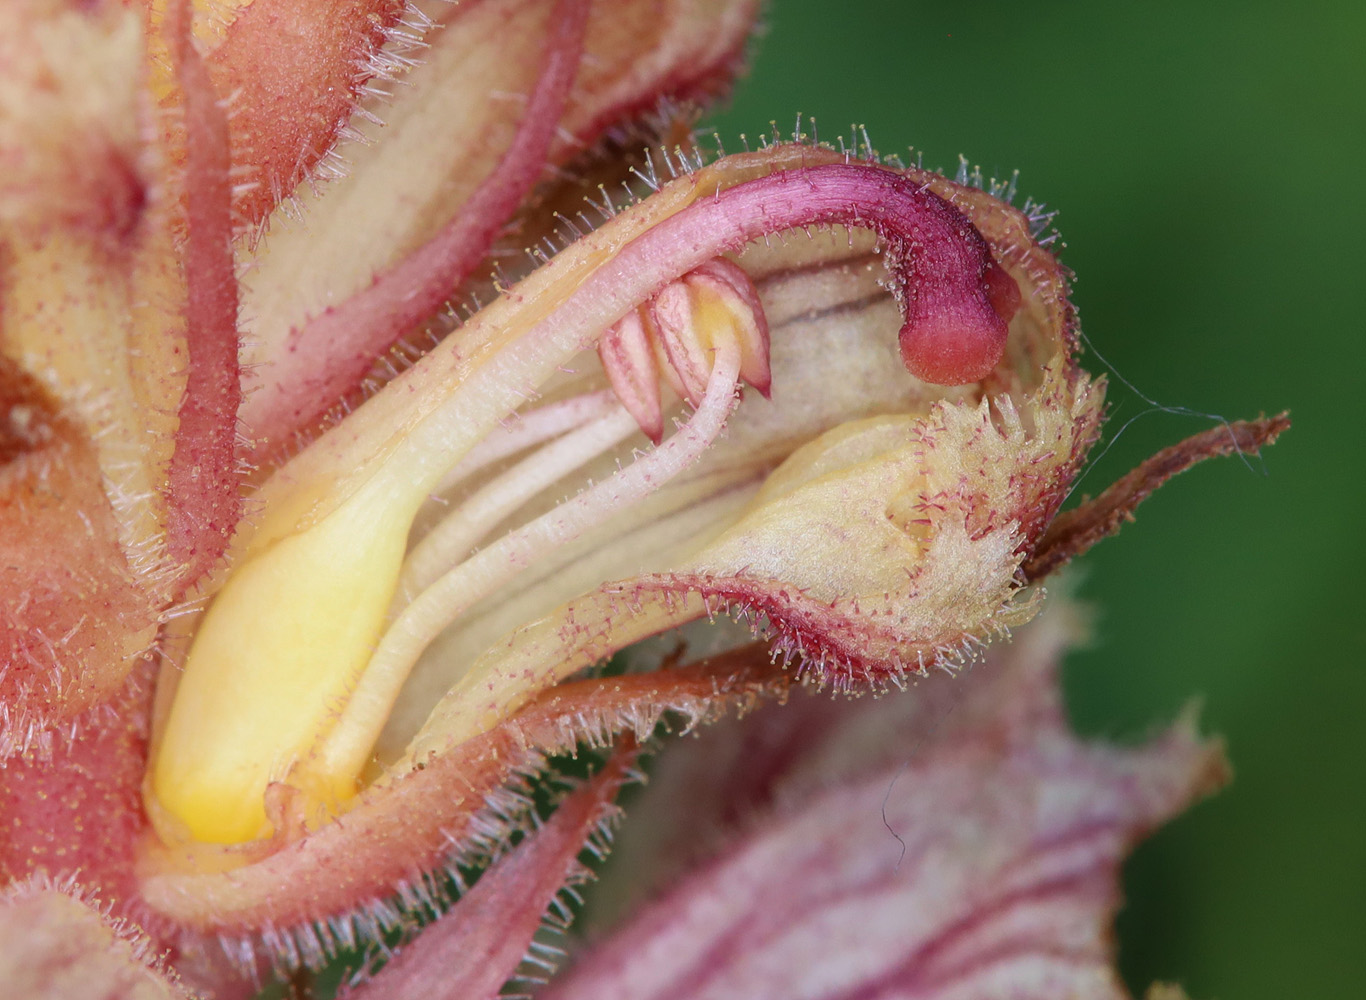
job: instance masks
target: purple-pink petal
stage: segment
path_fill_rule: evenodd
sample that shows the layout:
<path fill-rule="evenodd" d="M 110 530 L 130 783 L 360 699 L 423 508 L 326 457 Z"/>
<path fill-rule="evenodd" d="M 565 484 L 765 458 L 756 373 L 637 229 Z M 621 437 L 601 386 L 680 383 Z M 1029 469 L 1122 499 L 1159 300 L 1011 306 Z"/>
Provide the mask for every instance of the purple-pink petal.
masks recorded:
<path fill-rule="evenodd" d="M 717 838 L 724 816 L 744 814 L 743 794 L 753 797 L 749 819 L 720 856 L 692 871 L 618 933 L 587 953 L 550 995 L 555 1000 L 714 1000 L 765 997 L 859 1000 L 888 997 L 985 998 L 1127 997 L 1113 967 L 1112 917 L 1119 905 L 1118 867 L 1137 839 L 1225 780 L 1225 766 L 1218 744 L 1200 740 L 1187 720 L 1144 747 L 1131 749 L 1080 742 L 1067 731 L 1058 704 L 1054 665 L 1067 636 L 1058 608 L 1040 626 L 960 679 L 931 678 L 928 693 L 846 704 L 823 700 L 748 720 L 792 756 L 788 764 L 767 758 L 752 728 L 746 737 L 768 779 L 701 802 L 674 795 L 716 764 L 704 736 L 697 757 L 662 769 L 650 805 L 670 799 L 693 843 Z M 819 750 L 828 731 L 853 727 L 889 738 L 864 740 L 859 752 L 823 760 Z"/>

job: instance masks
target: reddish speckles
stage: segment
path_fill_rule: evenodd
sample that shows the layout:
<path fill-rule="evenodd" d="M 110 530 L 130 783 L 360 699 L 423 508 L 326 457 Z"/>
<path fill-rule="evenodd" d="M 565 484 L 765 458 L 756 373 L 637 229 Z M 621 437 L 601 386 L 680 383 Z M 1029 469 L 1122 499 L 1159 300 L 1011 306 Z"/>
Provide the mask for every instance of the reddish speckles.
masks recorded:
<path fill-rule="evenodd" d="M 53 749 L 51 755 L 34 751 L 8 758 L 0 769 L 0 874 L 11 880 L 42 871 L 53 877 L 80 870 L 84 886 L 97 887 L 111 898 L 127 900 L 134 895 L 133 855 L 146 823 L 141 806 L 141 788 L 147 734 L 146 721 L 152 688 L 146 670 L 136 673 L 106 705 L 100 726 L 84 726 L 80 736 Z"/>
<path fill-rule="evenodd" d="M 943 647 L 959 642 L 962 634 L 950 632 L 921 636 L 913 648 L 906 644 L 893 619 L 895 612 L 891 595 L 885 595 L 884 607 L 874 600 L 865 608 L 855 599 L 846 606 L 814 598 L 774 580 L 740 574 L 731 577 L 674 575 L 641 580 L 640 592 L 691 592 L 701 594 L 711 607 L 725 607 L 731 616 L 755 622 L 768 621 L 774 653 L 786 664 L 795 658 L 802 669 L 822 682 L 850 689 L 900 680 L 908 672 L 923 673 L 926 666 L 936 663 Z M 898 660 L 869 655 L 869 650 L 883 651 L 892 644 L 903 647 Z M 874 620 L 880 616 L 888 620 L 882 623 Z"/>

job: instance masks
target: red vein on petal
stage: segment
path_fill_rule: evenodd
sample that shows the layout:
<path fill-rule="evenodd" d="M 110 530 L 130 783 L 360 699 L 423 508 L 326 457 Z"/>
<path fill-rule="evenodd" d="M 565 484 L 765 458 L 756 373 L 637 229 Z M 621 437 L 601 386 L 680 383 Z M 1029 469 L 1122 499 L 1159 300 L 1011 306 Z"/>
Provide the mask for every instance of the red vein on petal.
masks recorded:
<path fill-rule="evenodd" d="M 890 996 L 953 997 L 998 996 L 1004 975 L 1019 998 L 1083 994 L 1112 980 L 1110 923 L 1118 896 L 1113 878 L 1132 843 L 1221 782 L 1226 774 L 1217 745 L 1200 741 L 1188 720 L 1142 750 L 1083 745 L 1064 731 L 1051 662 L 1065 630 L 1054 617 L 1055 638 L 1036 626 L 1019 646 L 993 654 L 990 677 L 976 670 L 950 724 L 926 734 L 900 706 L 833 713 L 831 734 L 858 732 L 870 744 L 831 769 L 784 784 L 776 810 L 747 827 L 719 856 L 701 863 L 599 946 L 545 994 L 546 1000 L 631 996 L 632 1000 L 799 994 L 823 1000 L 881 1000 Z M 735 753 L 733 740 L 719 757 L 705 750 L 671 775 L 667 760 L 656 770 L 653 804 L 689 801 L 688 789 Z M 903 758 L 889 757 L 878 733 L 885 731 Z M 768 736 L 765 717 L 759 716 L 748 735 Z M 807 754 L 822 754 L 822 725 L 810 725 L 818 742 Z M 889 826 L 907 847 L 900 859 Z"/>
<path fill-rule="evenodd" d="M 1117 850 L 1094 858 L 1086 867 L 975 902 L 974 909 L 943 927 L 871 981 L 859 984 L 857 989 L 838 994 L 841 1000 L 866 1000 L 909 988 L 948 995 L 951 985 L 980 975 L 992 964 L 1043 953 L 1057 957 L 1056 924 L 1042 922 L 1035 937 L 1017 932 L 994 938 L 1022 908 L 1031 904 L 1059 908 L 1108 910 L 1117 906 L 1118 892 L 1113 878 L 1125 852 Z M 1104 967 L 1109 957 L 1098 939 L 1075 944 L 1075 959 Z"/>
<path fill-rule="evenodd" d="M 259 454 L 267 454 L 289 436 L 322 416 L 337 400 L 357 387 L 375 359 L 439 308 L 485 256 L 498 232 L 539 179 L 578 68 L 589 8 L 588 0 L 559 0 L 551 15 L 552 30 L 546 42 L 544 64 L 510 148 L 457 215 L 428 243 L 377 277 L 370 286 L 291 332 L 286 352 L 267 373 L 269 382 L 248 401 L 243 416 Z"/>
<path fill-rule="evenodd" d="M 187 225 L 184 259 L 187 288 L 187 380 L 167 483 L 169 556 L 182 568 L 181 585 L 192 583 L 221 555 L 241 513 L 235 469 L 236 413 L 241 400 L 237 328 L 237 291 L 232 252 L 230 161 L 227 115 L 219 105 L 205 65 L 191 41 L 189 6 L 175 3 L 167 14 L 177 78 L 183 91 L 186 138 L 185 174 Z"/>

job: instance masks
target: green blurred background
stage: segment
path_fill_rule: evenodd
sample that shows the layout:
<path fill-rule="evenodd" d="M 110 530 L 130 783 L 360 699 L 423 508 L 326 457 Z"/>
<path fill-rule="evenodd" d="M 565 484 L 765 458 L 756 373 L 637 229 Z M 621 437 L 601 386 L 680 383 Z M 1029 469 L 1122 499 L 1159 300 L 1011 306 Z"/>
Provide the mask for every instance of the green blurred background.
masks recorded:
<path fill-rule="evenodd" d="M 1115 370 L 1156 401 L 1234 417 L 1291 409 L 1296 427 L 1251 470 L 1234 458 L 1187 473 L 1141 509 L 1139 522 L 1086 557 L 1081 594 L 1100 609 L 1095 644 L 1068 662 L 1068 692 L 1075 723 L 1086 733 L 1135 739 L 1199 698 L 1208 730 L 1225 735 L 1236 770 L 1233 787 L 1182 818 L 1142 847 L 1126 871 L 1127 906 L 1119 921 L 1122 971 L 1136 990 L 1155 979 L 1178 980 L 1198 999 L 1362 996 L 1366 977 L 1365 743 L 1358 718 L 1366 701 L 1366 641 L 1356 591 L 1366 559 L 1362 490 L 1363 229 L 1366 225 L 1366 3 L 1251 3 L 1224 8 L 1188 3 L 999 3 L 773 0 L 750 74 L 727 112 L 712 119 L 727 139 L 766 131 L 771 118 L 789 133 L 798 111 L 815 116 L 825 136 L 865 123 L 882 153 L 919 149 L 926 165 L 953 170 L 960 152 L 996 177 L 1020 169 L 1020 191 L 1055 207 L 1085 332 Z M 1095 492 L 1151 452 L 1211 422 L 1157 412 L 1137 419 L 1093 471 L 1083 487 Z M 1117 382 L 1111 391 L 1112 429 L 1148 407 Z"/>

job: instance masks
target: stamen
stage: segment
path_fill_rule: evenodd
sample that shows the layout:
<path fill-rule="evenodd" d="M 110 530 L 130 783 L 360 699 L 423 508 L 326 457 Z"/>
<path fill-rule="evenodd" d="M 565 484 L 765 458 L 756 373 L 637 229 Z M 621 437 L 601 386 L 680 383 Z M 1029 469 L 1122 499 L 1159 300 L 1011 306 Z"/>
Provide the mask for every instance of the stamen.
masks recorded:
<path fill-rule="evenodd" d="M 416 595 L 431 585 L 452 565 L 465 557 L 487 532 L 544 489 L 621 442 L 636 430 L 635 422 L 623 409 L 617 409 L 542 448 L 479 490 L 439 523 L 411 552 L 405 562 L 400 579 L 400 595 Z"/>
<path fill-rule="evenodd" d="M 645 433 L 657 445 L 661 439 L 663 422 L 659 377 L 661 370 L 679 396 L 698 406 L 706 390 L 716 346 L 712 339 L 718 331 L 741 350 L 740 376 L 767 398 L 771 382 L 768 325 L 758 293 L 745 270 L 722 257 L 705 263 L 665 286 L 653 299 L 628 313 L 601 338 L 598 353 L 614 390 Z"/>
<path fill-rule="evenodd" d="M 637 422 L 641 430 L 656 446 L 663 439 L 663 412 L 659 381 L 659 368 L 655 354 L 656 341 L 650 335 L 647 326 L 646 307 L 640 307 L 629 312 L 605 333 L 599 344 L 599 357 L 614 391 L 624 406 Z"/>
<path fill-rule="evenodd" d="M 662 445 L 607 480 L 592 487 L 488 547 L 445 574 L 408 605 L 384 637 L 355 689 L 351 692 L 340 722 L 330 731 L 317 757 L 304 766 L 323 775 L 359 775 L 408 675 L 423 650 L 467 608 L 517 576 L 539 556 L 560 547 L 652 493 L 701 458 L 718 437 L 735 403 L 741 353 L 735 340 L 718 344 L 707 390 L 692 418 Z M 460 688 L 479 690 L 493 709 L 515 695 L 503 679 L 467 677 Z"/>
<path fill-rule="evenodd" d="M 664 371 L 681 395 L 696 406 L 706 389 L 716 331 L 723 330 L 738 343 L 741 359 L 740 376 L 768 397 L 771 383 L 768 327 L 758 293 L 745 271 L 721 257 L 690 271 L 684 278 L 665 287 L 656 297 L 650 310 L 654 325 L 671 366 Z"/>
<path fill-rule="evenodd" d="M 453 489 L 466 479 L 493 464 L 606 415 L 619 404 L 613 392 L 603 391 L 583 395 L 540 407 L 515 417 L 475 446 L 444 477 L 435 491 L 439 496 Z"/>

